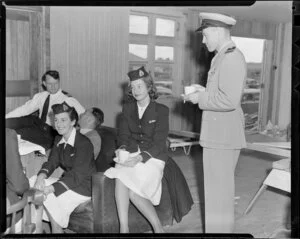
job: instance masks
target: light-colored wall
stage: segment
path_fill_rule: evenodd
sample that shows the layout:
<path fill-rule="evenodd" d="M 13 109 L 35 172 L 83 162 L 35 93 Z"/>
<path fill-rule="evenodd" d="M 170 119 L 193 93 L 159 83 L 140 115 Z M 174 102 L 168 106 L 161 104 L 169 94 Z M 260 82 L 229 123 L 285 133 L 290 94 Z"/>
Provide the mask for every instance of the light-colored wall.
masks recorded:
<path fill-rule="evenodd" d="M 80 101 L 83 106 L 88 108 L 96 106 L 102 109 L 105 115 L 104 125 L 111 126 L 115 126 L 116 116 L 121 110 L 121 106 L 120 101 L 123 95 L 121 84 L 126 82 L 126 76 L 128 68 L 128 37 L 129 11 L 127 8 L 85 7 L 50 7 L 51 69 L 55 69 L 60 72 L 61 84 L 63 89 L 70 93 Z"/>
<path fill-rule="evenodd" d="M 272 108 L 271 123 L 278 125 L 281 129 L 285 129 L 290 122 L 291 118 L 291 70 L 292 48 L 292 22 L 288 23 L 282 23 L 278 25 L 277 38 L 278 39 L 277 44 L 276 64 L 278 68 L 275 75 L 274 80 L 274 86 Z"/>

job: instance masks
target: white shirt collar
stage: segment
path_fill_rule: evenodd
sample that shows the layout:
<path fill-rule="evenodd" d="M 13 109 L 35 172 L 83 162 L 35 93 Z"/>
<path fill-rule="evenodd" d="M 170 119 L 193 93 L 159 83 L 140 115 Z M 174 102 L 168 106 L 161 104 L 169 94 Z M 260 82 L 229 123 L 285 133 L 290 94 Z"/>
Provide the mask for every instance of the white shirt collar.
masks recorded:
<path fill-rule="evenodd" d="M 139 119 L 140 118 L 141 119 L 146 109 L 150 103 L 150 102 L 149 100 L 148 104 L 143 107 L 139 106 L 139 104 L 137 104 L 138 108 Z"/>
<path fill-rule="evenodd" d="M 55 94 L 51 94 L 47 91 L 48 93 L 47 97 L 49 95 L 55 97 L 57 95 L 63 94 L 62 93 L 62 89 L 60 88 Z"/>
<path fill-rule="evenodd" d="M 73 128 L 70 135 L 70 136 L 69 138 L 66 142 L 63 136 L 62 139 L 58 142 L 57 147 L 59 144 L 63 144 L 61 143 L 72 145 L 70 146 L 74 147 L 76 132 L 76 130 L 77 129 Z"/>
<path fill-rule="evenodd" d="M 150 100 L 147 105 L 146 105 L 142 107 L 138 105 L 140 104 L 137 103 L 138 108 L 141 110 L 148 108 L 146 107 L 150 104 Z"/>

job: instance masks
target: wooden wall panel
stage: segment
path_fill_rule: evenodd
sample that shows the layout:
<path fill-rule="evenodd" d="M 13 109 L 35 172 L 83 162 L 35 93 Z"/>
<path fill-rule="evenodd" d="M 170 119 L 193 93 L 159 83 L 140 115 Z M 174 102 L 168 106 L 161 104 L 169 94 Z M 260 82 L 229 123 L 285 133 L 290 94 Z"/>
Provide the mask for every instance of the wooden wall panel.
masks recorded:
<path fill-rule="evenodd" d="M 64 8 L 60 7 L 50 7 L 50 28 L 51 50 L 51 68 L 59 71 L 60 73 L 62 88 L 70 93 L 80 101 L 82 105 L 88 108 L 95 106 L 99 107 L 104 111 L 105 117 L 104 124 L 110 126 L 115 126 L 116 115 L 121 111 L 121 101 L 123 94 L 121 85 L 126 81 L 126 77 L 128 66 L 128 47 L 129 11 L 125 8 L 87 7 L 68 7 Z"/>
<path fill-rule="evenodd" d="M 29 61 L 30 57 L 29 52 L 29 46 L 30 42 L 29 35 L 29 22 L 21 20 L 6 20 L 6 81 L 19 81 L 17 80 L 26 81 L 30 81 Z M 21 105 L 30 98 L 29 96 L 27 97 L 6 97 L 6 113 Z M 26 13 L 22 14 L 25 16 Z M 23 19 L 29 19 L 29 15 L 28 18 Z"/>

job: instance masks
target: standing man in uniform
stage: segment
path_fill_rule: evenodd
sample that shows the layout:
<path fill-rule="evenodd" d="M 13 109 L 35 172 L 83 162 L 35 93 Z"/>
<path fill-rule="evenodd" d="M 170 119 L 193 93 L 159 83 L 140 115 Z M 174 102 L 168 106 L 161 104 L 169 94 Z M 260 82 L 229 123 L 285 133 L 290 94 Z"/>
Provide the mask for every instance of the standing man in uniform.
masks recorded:
<path fill-rule="evenodd" d="M 52 127 L 54 124 L 52 115 L 51 105 L 58 104 L 65 102 L 69 105 L 75 108 L 79 116 L 85 111 L 84 107 L 74 98 L 70 96 L 60 88 L 60 82 L 59 73 L 53 69 L 45 73 L 42 77 L 42 85 L 45 90 L 34 95 L 32 99 L 26 102 L 25 104 L 6 114 L 6 127 L 8 128 L 15 129 L 18 134 L 20 134 L 22 139 L 41 145 L 47 149 L 51 148 L 55 137 L 57 135 L 57 131 Z M 39 111 L 39 118 L 33 115 L 35 111 Z"/>
<path fill-rule="evenodd" d="M 200 13 L 201 26 L 195 31 L 203 34 L 203 42 L 211 53 L 215 50 L 216 54 L 212 60 L 209 72 L 205 91 L 199 91 L 182 97 L 185 101 L 189 101 L 194 104 L 198 104 L 199 108 L 203 111 L 201 127 L 200 144 L 203 148 L 204 194 L 205 192 L 205 233 L 232 233 L 234 229 L 234 199 L 235 191 L 234 174 L 241 148 L 246 146 L 244 130 L 244 115 L 241 106 L 241 99 L 244 87 L 247 71 L 245 59 L 241 51 L 237 49 L 235 43 L 231 40 L 230 29 L 237 21 L 233 18 L 225 15 L 214 13 Z"/>

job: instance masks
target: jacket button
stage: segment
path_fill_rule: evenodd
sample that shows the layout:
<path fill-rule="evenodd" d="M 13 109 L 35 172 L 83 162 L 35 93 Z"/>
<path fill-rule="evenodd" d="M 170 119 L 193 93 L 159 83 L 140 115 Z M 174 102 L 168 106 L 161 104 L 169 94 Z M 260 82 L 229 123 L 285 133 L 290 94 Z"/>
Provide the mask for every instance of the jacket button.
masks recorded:
<path fill-rule="evenodd" d="M 137 126 L 140 128 L 141 128 L 141 125 Z"/>

